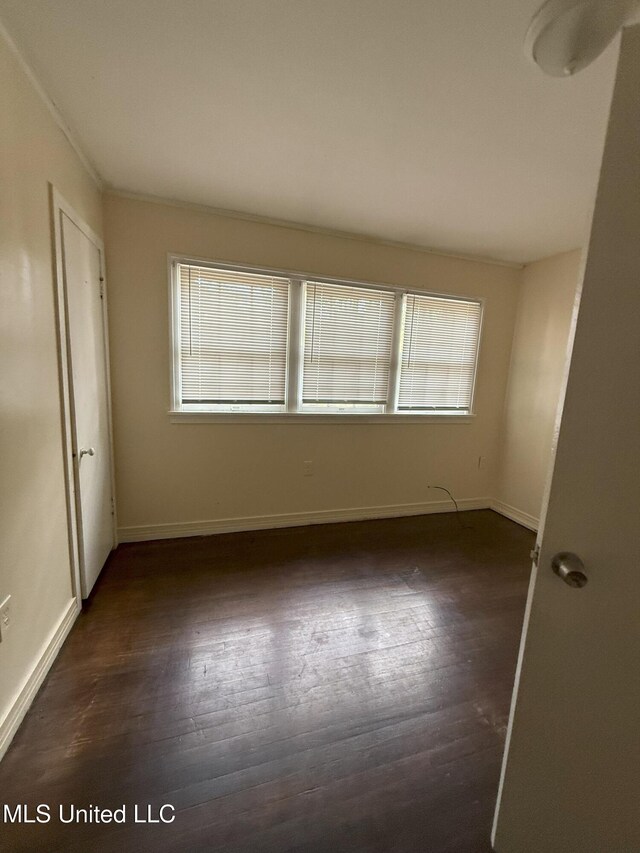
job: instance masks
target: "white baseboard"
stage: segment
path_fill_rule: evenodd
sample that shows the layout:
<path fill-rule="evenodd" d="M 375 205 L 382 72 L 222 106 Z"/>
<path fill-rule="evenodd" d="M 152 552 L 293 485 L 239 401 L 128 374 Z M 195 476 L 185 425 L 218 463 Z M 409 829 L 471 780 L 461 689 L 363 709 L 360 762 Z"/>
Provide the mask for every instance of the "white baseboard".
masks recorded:
<path fill-rule="evenodd" d="M 512 506 L 497 500 L 490 501 L 490 508 L 521 525 L 533 531 L 537 532 L 539 525 L 539 519 Z"/>
<path fill-rule="evenodd" d="M 78 603 L 74 597 L 70 602 L 58 624 L 45 644 L 37 661 L 26 681 L 14 700 L 0 725 L 0 760 L 2 759 L 37 693 L 80 611 Z"/>
<path fill-rule="evenodd" d="M 449 512 L 455 509 L 450 499 L 428 502 L 319 511 L 244 517 L 214 520 L 125 527 L 118 530 L 118 542 L 136 542 L 163 539 L 210 535 L 225 533 L 341 522 L 357 521 Z M 459 510 L 473 510 L 489 508 L 492 502 L 489 498 L 458 499 Z"/>

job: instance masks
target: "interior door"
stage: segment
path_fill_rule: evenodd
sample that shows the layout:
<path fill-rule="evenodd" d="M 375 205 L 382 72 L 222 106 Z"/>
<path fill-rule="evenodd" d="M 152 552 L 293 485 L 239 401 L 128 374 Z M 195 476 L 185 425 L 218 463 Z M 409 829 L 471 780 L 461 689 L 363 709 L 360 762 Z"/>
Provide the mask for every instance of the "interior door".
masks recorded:
<path fill-rule="evenodd" d="M 627 853 L 640 850 L 640 26 L 624 32 L 588 248 L 559 434 L 537 569 L 533 573 L 493 836 L 494 849 L 501 853 Z M 587 580 L 584 586 L 571 586 L 584 580 L 579 574 L 568 574 L 564 581 L 551 567 L 558 552 L 573 552 L 584 566 L 572 557 L 555 560 L 569 572 L 581 572 Z"/>
<path fill-rule="evenodd" d="M 108 381 L 102 289 L 102 266 L 101 249 L 62 211 L 61 224 L 67 319 L 68 349 L 72 419 L 72 445 L 74 465 L 75 496 L 82 598 L 88 596 L 114 544 Z"/>

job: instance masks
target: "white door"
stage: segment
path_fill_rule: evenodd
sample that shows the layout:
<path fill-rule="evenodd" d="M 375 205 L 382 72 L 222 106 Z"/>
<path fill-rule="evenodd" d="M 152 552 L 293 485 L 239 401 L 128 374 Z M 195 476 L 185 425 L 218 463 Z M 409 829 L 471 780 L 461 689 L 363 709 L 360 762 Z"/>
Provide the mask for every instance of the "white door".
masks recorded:
<path fill-rule="evenodd" d="M 101 250 L 66 213 L 60 210 L 63 266 L 67 315 L 67 343 L 70 385 L 71 437 L 75 484 L 75 501 L 82 598 L 88 596 L 114 544 L 110 428 L 104 312 L 102 293 L 102 263 Z"/>
<path fill-rule="evenodd" d="M 640 26 L 625 30 L 584 271 L 583 284 L 538 565 L 533 573 L 493 837 L 496 853 L 637 853 L 640 849 Z M 588 578 L 585 586 L 572 587 L 553 572 L 551 563 L 558 552 L 572 552 L 584 563 L 567 566 Z M 578 574 L 567 579 L 580 582 Z"/>

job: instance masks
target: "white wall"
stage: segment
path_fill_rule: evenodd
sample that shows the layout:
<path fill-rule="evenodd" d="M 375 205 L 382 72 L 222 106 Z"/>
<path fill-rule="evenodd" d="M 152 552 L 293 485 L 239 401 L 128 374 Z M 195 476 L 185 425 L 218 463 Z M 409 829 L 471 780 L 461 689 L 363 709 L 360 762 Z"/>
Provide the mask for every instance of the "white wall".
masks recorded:
<path fill-rule="evenodd" d="M 68 548 L 57 359 L 48 181 L 52 182 L 98 233 L 101 229 L 100 193 L 0 35 L 0 423 L 0 600 L 11 594 L 12 624 L 0 646 L 0 756 L 12 729 L 18 697 L 72 603 L 72 588 Z"/>
<path fill-rule="evenodd" d="M 509 382 L 505 408 L 501 456 L 497 489 L 498 508 L 531 527 L 537 527 L 546 482 L 549 471 L 558 404 L 564 372 L 571 319 L 579 278 L 581 251 L 572 251 L 530 264 L 522 272 L 521 290 L 513 344 Z"/>
<path fill-rule="evenodd" d="M 274 516 L 425 504 L 443 501 L 443 494 L 426 489 L 430 482 L 448 487 L 458 499 L 484 501 L 493 495 L 500 444 L 499 435 L 519 287 L 519 269 L 225 217 L 207 211 L 107 194 L 104 207 L 108 280 L 118 516 L 124 538 L 217 529 L 224 520 L 230 526 L 274 522 Z M 174 424 L 169 420 L 169 358 L 167 253 L 173 253 L 394 284 L 486 298 L 476 397 L 477 416 L 472 423 L 372 424 Z M 315 476 L 303 478 L 303 460 L 314 460 Z M 482 469 L 477 466 L 480 455 L 487 461 Z"/>

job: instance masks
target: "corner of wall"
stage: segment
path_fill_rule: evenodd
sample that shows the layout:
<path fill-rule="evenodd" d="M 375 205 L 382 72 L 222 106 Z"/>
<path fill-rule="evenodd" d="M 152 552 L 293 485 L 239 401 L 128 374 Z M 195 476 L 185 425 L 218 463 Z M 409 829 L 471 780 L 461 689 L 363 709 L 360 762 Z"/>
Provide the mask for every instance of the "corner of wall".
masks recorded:
<path fill-rule="evenodd" d="M 565 364 L 571 319 L 581 266 L 581 250 L 572 250 L 528 264 L 520 272 L 520 289 L 500 431 L 500 450 L 494 502 L 496 510 L 533 529 L 538 526 L 546 481 L 552 460 L 553 433 Z"/>

